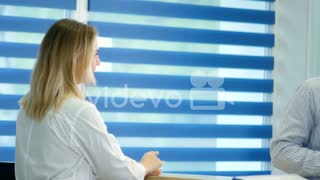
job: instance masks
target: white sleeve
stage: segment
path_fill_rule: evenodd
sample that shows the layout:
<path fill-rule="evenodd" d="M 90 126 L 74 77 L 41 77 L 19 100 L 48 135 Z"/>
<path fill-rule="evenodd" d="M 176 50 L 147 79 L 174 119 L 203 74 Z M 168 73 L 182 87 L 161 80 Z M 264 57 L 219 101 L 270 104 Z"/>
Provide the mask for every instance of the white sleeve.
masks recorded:
<path fill-rule="evenodd" d="M 108 133 L 105 123 L 100 114 L 94 105 L 90 104 L 85 109 L 81 110 L 76 114 L 75 119 L 73 136 L 73 140 L 76 146 L 88 161 L 93 169 L 97 180 L 104 180 L 108 179 L 117 180 L 124 180 L 122 179 L 131 180 L 143 180 L 145 175 L 145 168 L 141 164 L 130 158 L 124 155 L 121 150 L 120 146 L 118 142 L 113 135 Z"/>

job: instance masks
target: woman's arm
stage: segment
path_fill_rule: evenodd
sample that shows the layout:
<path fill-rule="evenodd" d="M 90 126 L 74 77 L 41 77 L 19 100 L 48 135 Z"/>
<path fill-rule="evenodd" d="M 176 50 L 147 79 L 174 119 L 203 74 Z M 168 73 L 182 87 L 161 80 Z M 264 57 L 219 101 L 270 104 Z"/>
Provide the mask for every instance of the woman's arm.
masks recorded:
<path fill-rule="evenodd" d="M 143 180 L 146 174 L 153 169 L 146 169 L 143 165 L 128 157 L 123 154 L 121 150 L 120 146 L 118 142 L 113 135 L 108 133 L 105 123 L 100 114 L 94 106 L 91 104 L 86 108 L 82 110 L 76 115 L 75 119 L 73 136 L 73 140 L 77 147 L 89 162 L 93 170 L 96 175 L 97 180 L 107 179 L 120 180 L 126 179 L 127 180 L 135 179 L 136 180 Z M 150 160 L 151 156 L 153 161 L 158 161 L 153 157 L 157 155 L 150 155 L 146 158 Z M 152 162 L 151 164 L 156 164 L 156 169 L 160 168 L 160 163 Z"/>

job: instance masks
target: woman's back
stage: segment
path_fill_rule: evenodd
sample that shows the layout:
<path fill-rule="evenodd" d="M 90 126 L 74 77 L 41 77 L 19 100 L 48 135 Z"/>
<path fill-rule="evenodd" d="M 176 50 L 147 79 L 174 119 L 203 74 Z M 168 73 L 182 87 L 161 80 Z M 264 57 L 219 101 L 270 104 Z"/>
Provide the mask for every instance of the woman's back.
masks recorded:
<path fill-rule="evenodd" d="M 84 179 L 94 179 L 93 172 L 81 151 L 75 142 L 76 138 L 72 139 L 77 127 L 81 127 L 81 125 L 75 125 L 75 123 L 81 123 L 81 118 L 77 118 L 85 109 L 92 108 L 90 104 L 86 101 L 74 98 L 66 99 L 58 112 L 49 111 L 41 121 L 30 119 L 23 110 L 20 110 L 17 121 L 17 129 L 16 144 L 17 148 L 16 157 L 16 176 L 18 180 L 27 179 L 37 180 L 50 179 L 75 179 L 79 180 Z"/>

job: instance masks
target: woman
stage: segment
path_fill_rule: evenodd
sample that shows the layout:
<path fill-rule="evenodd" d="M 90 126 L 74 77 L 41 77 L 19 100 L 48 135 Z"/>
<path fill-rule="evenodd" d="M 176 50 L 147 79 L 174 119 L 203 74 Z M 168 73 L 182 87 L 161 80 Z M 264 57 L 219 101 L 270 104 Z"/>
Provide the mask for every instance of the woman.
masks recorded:
<path fill-rule="evenodd" d="M 17 119 L 16 150 L 16 162 L 15 171 L 17 180 L 43 180 L 48 179 L 71 180 L 128 180 L 133 179 L 142 180 L 147 174 L 158 175 L 162 172 L 158 169 L 164 164 L 161 160 L 157 158 L 158 152 L 149 152 L 144 155 L 139 163 L 124 155 L 115 137 L 107 132 L 104 121 L 95 106 L 85 100 L 79 88 L 80 83 L 88 84 L 95 83 L 94 73 L 96 66 L 100 64 L 98 53 L 95 28 L 69 19 L 62 19 L 54 24 L 47 32 L 41 44 L 37 61 L 33 71 L 30 90 L 21 100 L 21 108 Z"/>

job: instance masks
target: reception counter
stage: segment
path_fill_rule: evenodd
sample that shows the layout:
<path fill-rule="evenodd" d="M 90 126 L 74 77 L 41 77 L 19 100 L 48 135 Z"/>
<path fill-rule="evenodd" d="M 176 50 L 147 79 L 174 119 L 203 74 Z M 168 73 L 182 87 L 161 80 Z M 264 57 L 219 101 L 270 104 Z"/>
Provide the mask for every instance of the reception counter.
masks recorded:
<path fill-rule="evenodd" d="M 146 178 L 145 180 L 231 180 L 232 178 L 233 177 L 217 176 L 213 176 L 195 175 L 177 174 L 164 174 L 160 176 L 151 176 Z"/>
<path fill-rule="evenodd" d="M 175 174 L 163 174 L 163 175 L 156 177 L 158 176 L 151 176 L 146 178 L 145 180 L 233 180 L 237 179 L 235 180 L 306 180 L 306 179 L 300 176 L 296 175 L 270 175 L 250 176 L 243 176 L 235 178 L 235 179 L 232 177 L 220 176 L 209 176 L 195 175 Z"/>
<path fill-rule="evenodd" d="M 165 173 L 160 176 L 150 176 L 145 178 L 145 180 L 233 180 L 233 178 L 232 177 L 220 176 L 211 176 L 197 175 L 177 174 L 173 174 Z M 237 177 L 238 179 L 236 180 L 305 180 L 305 178 L 303 178 L 297 175 L 264 175 L 262 176 L 255 176 Z M 15 179 L 14 174 L 14 164 L 12 163 L 0 163 L 0 171 L 1 177 L 0 179 L 13 180 Z"/>

